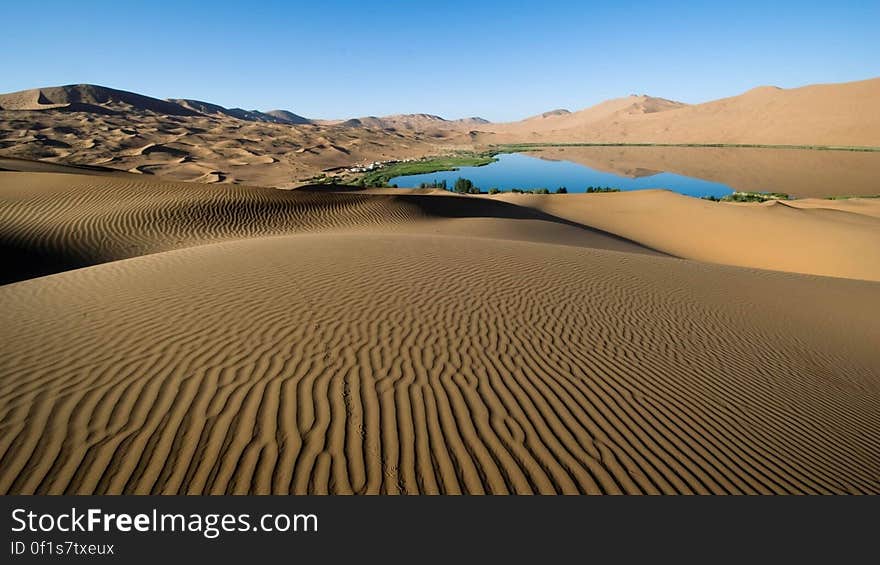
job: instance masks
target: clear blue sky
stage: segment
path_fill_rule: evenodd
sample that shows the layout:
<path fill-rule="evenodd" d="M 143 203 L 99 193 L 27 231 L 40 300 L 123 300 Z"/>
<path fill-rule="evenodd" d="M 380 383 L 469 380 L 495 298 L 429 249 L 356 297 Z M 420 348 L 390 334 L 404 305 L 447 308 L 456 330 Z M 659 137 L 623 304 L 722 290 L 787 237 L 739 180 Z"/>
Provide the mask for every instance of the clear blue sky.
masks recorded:
<path fill-rule="evenodd" d="M 327 118 L 426 111 L 452 118 L 475 115 L 494 120 L 516 119 L 554 108 L 579 109 L 611 97 L 643 93 L 695 103 L 736 94 L 758 85 L 798 86 L 819 82 L 840 82 L 880 76 L 880 0 L 861 1 L 613 2 L 560 1 L 382 1 L 237 2 L 40 0 L 36 2 L 3 2 L 0 18 L 0 92 L 71 83 L 96 83 L 163 98 L 184 97 L 251 109 L 285 108 L 306 116 Z"/>

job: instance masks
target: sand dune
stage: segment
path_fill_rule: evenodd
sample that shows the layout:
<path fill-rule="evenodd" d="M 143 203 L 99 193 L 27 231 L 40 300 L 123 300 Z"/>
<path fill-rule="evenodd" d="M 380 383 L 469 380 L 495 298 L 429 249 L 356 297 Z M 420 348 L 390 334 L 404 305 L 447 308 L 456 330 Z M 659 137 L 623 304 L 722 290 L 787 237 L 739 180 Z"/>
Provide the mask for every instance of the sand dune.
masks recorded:
<path fill-rule="evenodd" d="M 6 113 L 0 121 L 0 150 L 2 156 L 44 160 L 52 162 L 107 166 L 122 170 L 131 170 L 145 167 L 151 173 L 170 180 L 194 181 L 209 171 L 223 171 L 227 177 L 225 182 L 283 187 L 303 185 L 326 169 L 350 167 L 358 163 L 423 156 L 458 146 L 452 137 L 460 135 L 453 130 L 439 138 L 416 132 L 405 135 L 376 129 L 359 129 L 357 134 L 350 133 L 353 128 L 242 121 L 231 117 L 197 116 L 181 118 L 150 114 L 88 115 L 78 112 L 17 111 Z"/>
<path fill-rule="evenodd" d="M 880 493 L 880 326 L 872 305 L 880 302 L 880 282 L 847 279 L 880 264 L 856 234 L 875 229 L 880 213 L 868 200 L 799 202 L 800 207 L 714 204 L 655 191 L 610 195 L 520 196 L 516 203 L 485 197 L 458 197 L 431 190 L 353 192 L 342 187 L 291 191 L 165 182 L 128 174 L 102 175 L 3 171 L 0 175 L 0 240 L 15 279 L 57 273 L 0 287 L 5 322 L 0 329 L 0 493 Z M 662 256 L 675 237 L 686 247 L 689 221 L 700 214 L 714 226 L 703 251 L 717 247 L 716 261 L 728 261 L 733 248 L 717 234 L 745 238 L 740 257 L 747 257 L 766 216 L 806 237 L 812 229 L 828 235 L 838 255 L 859 257 L 869 267 L 857 273 L 852 260 L 831 261 L 829 248 L 814 248 L 814 260 L 837 278 L 762 271 Z M 661 218 L 628 240 L 612 234 L 623 225 L 649 224 L 644 208 L 653 208 Z"/>
<path fill-rule="evenodd" d="M 880 115 L 875 108 L 880 91 L 880 77 L 857 82 L 813 85 L 790 89 L 758 87 L 740 95 L 689 106 L 656 105 L 656 111 L 639 111 L 638 107 L 626 110 L 628 99 L 612 100 L 582 111 L 535 120 L 473 128 L 485 133 L 474 138 L 478 143 L 521 142 L 531 141 L 641 143 L 704 143 L 871 146 L 880 146 Z"/>
<path fill-rule="evenodd" d="M 132 259 L 0 287 L 8 321 L 1 331 L 6 352 L 0 363 L 0 493 L 509 493 L 853 493 L 880 492 L 878 324 L 865 306 L 880 299 L 876 283 L 777 274 L 569 246 L 438 236 L 360 234 L 290 236 L 217 244 Z"/>
<path fill-rule="evenodd" d="M 843 201 L 810 199 L 758 204 L 717 203 L 688 197 L 667 191 L 651 190 L 607 194 L 531 195 L 506 194 L 491 198 L 533 208 L 570 221 L 598 228 L 674 256 L 730 265 L 820 275 L 880 281 L 880 199 L 856 199 Z"/>
<path fill-rule="evenodd" d="M 387 124 L 348 127 L 339 122 L 316 123 L 281 109 L 268 113 L 231 108 L 189 99 L 163 100 L 95 85 L 68 85 L 0 95 L 0 148 L 1 155 L 69 164 L 99 165 L 176 180 L 254 184 L 264 186 L 287 187 L 301 185 L 326 172 L 369 162 L 429 155 L 470 146 L 465 122 L 436 119 L 436 125 L 423 131 L 412 124 L 427 123 L 414 116 L 389 116 Z M 407 127 L 386 130 L 385 125 L 407 123 Z"/>
<path fill-rule="evenodd" d="M 608 100 L 576 112 L 560 109 L 545 112 L 521 121 L 487 125 L 475 129 L 515 135 L 549 133 L 561 130 L 570 130 L 589 127 L 593 124 L 609 121 L 627 120 L 633 117 L 685 107 L 685 103 L 644 95 L 633 95 L 626 97 Z"/>
<path fill-rule="evenodd" d="M 36 110 L 57 109 L 75 111 L 86 111 L 102 113 L 114 113 L 116 109 L 145 110 L 163 114 L 185 116 L 197 115 L 196 111 L 181 106 L 173 102 L 153 98 L 135 93 L 95 85 L 82 84 L 54 87 L 47 87 L 0 95 L 0 102 L 6 110 Z"/>
<path fill-rule="evenodd" d="M 651 254 L 650 250 L 617 236 L 512 204 L 450 195 L 427 195 L 422 192 L 391 191 L 367 193 L 295 190 L 289 191 L 241 186 L 215 187 L 197 183 L 158 182 L 127 174 L 122 178 L 47 173 L 0 172 L 0 243 L 6 268 L 0 281 L 7 282 L 146 254 L 220 241 L 298 233 L 381 229 L 409 233 L 442 233 L 545 241 Z"/>

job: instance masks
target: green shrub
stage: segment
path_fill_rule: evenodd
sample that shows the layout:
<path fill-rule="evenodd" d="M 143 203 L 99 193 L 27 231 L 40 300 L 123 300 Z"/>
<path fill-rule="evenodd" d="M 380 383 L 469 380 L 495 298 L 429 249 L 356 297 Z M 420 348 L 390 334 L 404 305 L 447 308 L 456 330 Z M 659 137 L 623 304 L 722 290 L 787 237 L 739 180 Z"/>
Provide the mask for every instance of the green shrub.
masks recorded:
<path fill-rule="evenodd" d="M 588 186 L 585 191 L 587 193 L 599 193 L 616 192 L 620 192 L 621 190 L 620 188 L 595 186 Z"/>
<path fill-rule="evenodd" d="M 785 200 L 789 199 L 789 195 L 784 193 L 770 193 L 746 191 L 736 191 L 731 194 L 725 196 L 720 200 L 731 202 L 763 202 L 771 200 Z"/>
<path fill-rule="evenodd" d="M 568 192 L 567 187 L 563 186 L 559 187 L 558 187 L 555 192 L 558 194 L 567 194 Z"/>
<path fill-rule="evenodd" d="M 453 190 L 457 193 L 473 193 L 474 187 L 472 180 L 460 177 L 455 181 Z"/>
<path fill-rule="evenodd" d="M 492 195 L 502 193 L 500 192 L 502 191 L 495 187 L 493 187 L 488 190 L 489 194 Z"/>

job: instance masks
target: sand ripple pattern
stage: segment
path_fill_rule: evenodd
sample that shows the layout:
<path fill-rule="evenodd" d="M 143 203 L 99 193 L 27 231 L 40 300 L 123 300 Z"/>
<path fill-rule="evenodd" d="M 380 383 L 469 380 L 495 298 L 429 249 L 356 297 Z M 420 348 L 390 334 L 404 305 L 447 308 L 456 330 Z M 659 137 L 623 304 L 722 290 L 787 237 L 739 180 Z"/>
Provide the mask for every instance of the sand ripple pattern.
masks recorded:
<path fill-rule="evenodd" d="M 421 214 L 418 207 L 395 200 L 393 196 L 303 192 L 238 186 L 215 187 L 196 183 L 145 182 L 126 178 L 55 174 L 3 173 L 0 206 L 0 242 L 6 251 L 17 250 L 8 264 L 23 271 L 7 273 L 11 281 L 99 263 L 215 241 L 370 226 L 385 222 L 389 225 L 417 217 Z"/>
<path fill-rule="evenodd" d="M 4 319 L 0 334 L 0 493 L 879 493 L 880 487 L 880 325 L 865 304 L 880 304 L 880 285 L 868 282 L 762 272 L 631 254 L 546 244 L 453 237 L 318 234 L 221 243 L 141 257 L 0 287 Z"/>
<path fill-rule="evenodd" d="M 203 184 L 143 181 L 131 176 L 111 177 L 49 173 L 26 173 L 0 172 L 0 255 L 7 267 L 0 274 L 0 284 L 131 257 L 221 241 L 307 233 L 417 230 L 429 220 L 476 218 L 512 227 L 524 220 L 543 223 L 537 230 L 520 227 L 506 230 L 524 234 L 517 237 L 532 238 L 549 229 L 562 230 L 575 244 L 635 252 L 654 253 L 648 249 L 623 238 L 516 205 L 477 198 L 411 194 L 375 194 L 318 190 L 282 190 L 234 185 L 212 186 Z"/>

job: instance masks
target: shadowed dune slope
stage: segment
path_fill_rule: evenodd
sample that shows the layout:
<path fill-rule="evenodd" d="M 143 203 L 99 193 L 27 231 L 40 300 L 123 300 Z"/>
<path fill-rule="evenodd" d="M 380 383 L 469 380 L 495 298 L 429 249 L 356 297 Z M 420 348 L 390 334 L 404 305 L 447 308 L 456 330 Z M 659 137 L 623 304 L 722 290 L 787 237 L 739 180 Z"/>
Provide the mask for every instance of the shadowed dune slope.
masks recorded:
<path fill-rule="evenodd" d="M 601 229 L 674 256 L 730 265 L 830 276 L 880 281 L 880 199 L 823 200 L 813 199 L 759 203 L 721 203 L 692 198 L 660 189 L 604 194 L 529 195 L 507 194 L 491 198 L 542 211 L 571 221 Z"/>
<path fill-rule="evenodd" d="M 144 180 L 135 175 L 111 176 L 2 172 L 0 176 L 0 257 L 6 265 L 0 282 L 8 282 L 140 255 L 220 241 L 299 233 L 339 231 L 394 231 L 533 240 L 644 253 L 655 252 L 624 239 L 537 211 L 506 203 L 451 195 L 428 195 L 403 191 L 382 194 L 317 190 L 288 191 L 232 185 L 214 186 L 197 183 L 173 183 Z"/>
<path fill-rule="evenodd" d="M 555 493 L 880 493 L 880 326 L 870 305 L 880 302 L 878 283 L 758 271 L 619 252 L 538 243 L 425 235 L 316 234 L 220 243 L 125 260 L 0 287 L 5 322 L 0 329 L 0 493 Z"/>

